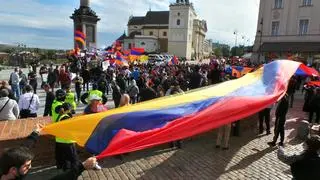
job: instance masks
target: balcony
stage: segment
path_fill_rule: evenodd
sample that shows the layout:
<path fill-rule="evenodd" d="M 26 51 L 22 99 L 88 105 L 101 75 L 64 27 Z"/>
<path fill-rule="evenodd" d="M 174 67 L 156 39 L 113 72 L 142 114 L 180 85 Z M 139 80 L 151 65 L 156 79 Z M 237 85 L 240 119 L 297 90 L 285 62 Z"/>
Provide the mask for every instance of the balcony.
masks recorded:
<path fill-rule="evenodd" d="M 262 36 L 261 38 L 261 42 L 320 42 L 320 34 L 311 34 L 307 35 L 289 35 L 271 36 Z M 259 34 L 257 37 L 256 35 L 256 39 L 258 39 L 260 38 Z"/>

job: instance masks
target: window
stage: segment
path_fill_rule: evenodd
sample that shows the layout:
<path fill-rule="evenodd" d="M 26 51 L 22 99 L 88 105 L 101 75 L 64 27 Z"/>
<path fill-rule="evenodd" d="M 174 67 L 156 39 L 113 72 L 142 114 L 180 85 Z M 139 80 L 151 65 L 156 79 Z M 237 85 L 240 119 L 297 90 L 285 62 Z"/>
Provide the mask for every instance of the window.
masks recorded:
<path fill-rule="evenodd" d="M 130 49 L 132 48 L 132 44 L 130 42 L 128 45 L 129 50 Z"/>
<path fill-rule="evenodd" d="M 177 15 L 180 16 L 180 13 L 178 11 Z"/>
<path fill-rule="evenodd" d="M 311 6 L 312 4 L 312 0 L 303 0 L 302 5 L 303 6 Z"/>
<path fill-rule="evenodd" d="M 309 32 L 308 31 L 309 20 L 300 20 L 299 25 L 299 35 L 305 35 Z"/>
<path fill-rule="evenodd" d="M 181 21 L 180 23 L 180 19 L 177 20 L 177 25 L 180 25 Z"/>
<path fill-rule="evenodd" d="M 141 42 L 141 45 L 144 46 L 145 44 L 145 42 Z"/>
<path fill-rule="evenodd" d="M 167 36 L 167 32 L 163 32 L 163 36 Z"/>
<path fill-rule="evenodd" d="M 150 31 L 149 34 L 151 37 L 153 35 L 153 31 Z"/>
<path fill-rule="evenodd" d="M 275 4 L 274 8 L 277 9 L 282 8 L 282 0 L 275 0 Z"/>
<path fill-rule="evenodd" d="M 274 36 L 278 36 L 279 34 L 279 26 L 280 22 L 279 21 L 276 21 L 272 22 L 272 28 L 271 35 Z"/>

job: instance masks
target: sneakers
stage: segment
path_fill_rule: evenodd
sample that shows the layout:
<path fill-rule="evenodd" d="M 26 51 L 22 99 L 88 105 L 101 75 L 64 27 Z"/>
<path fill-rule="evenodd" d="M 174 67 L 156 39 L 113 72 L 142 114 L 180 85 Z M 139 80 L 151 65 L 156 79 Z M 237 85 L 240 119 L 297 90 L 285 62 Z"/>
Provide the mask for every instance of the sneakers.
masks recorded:
<path fill-rule="evenodd" d="M 272 147 L 276 146 L 276 143 L 272 141 L 273 142 L 268 142 L 267 144 Z M 283 142 L 279 142 L 278 145 L 278 146 L 282 146 L 283 147 L 284 146 Z"/>
<path fill-rule="evenodd" d="M 272 141 L 273 142 L 268 142 L 267 144 L 272 147 L 276 146 L 276 143 Z"/>
<path fill-rule="evenodd" d="M 101 170 L 102 169 L 101 166 L 98 165 L 98 163 L 96 163 L 94 169 L 95 170 Z"/>

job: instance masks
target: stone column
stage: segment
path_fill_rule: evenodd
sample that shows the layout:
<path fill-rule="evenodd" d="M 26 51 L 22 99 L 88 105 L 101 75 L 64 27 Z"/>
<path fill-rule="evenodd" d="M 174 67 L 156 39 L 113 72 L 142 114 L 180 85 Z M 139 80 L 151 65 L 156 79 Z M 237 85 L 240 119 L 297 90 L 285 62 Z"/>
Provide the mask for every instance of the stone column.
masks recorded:
<path fill-rule="evenodd" d="M 91 0 L 80 0 L 80 7 L 89 7 L 90 1 Z"/>

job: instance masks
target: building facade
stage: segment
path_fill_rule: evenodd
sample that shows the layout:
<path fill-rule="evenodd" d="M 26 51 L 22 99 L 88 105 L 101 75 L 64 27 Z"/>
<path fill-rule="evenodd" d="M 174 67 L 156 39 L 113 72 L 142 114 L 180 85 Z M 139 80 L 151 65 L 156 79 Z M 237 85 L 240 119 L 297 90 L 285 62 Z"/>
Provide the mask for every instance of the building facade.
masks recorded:
<path fill-rule="evenodd" d="M 278 59 L 282 58 L 286 59 L 293 56 L 297 58 L 302 59 L 311 63 L 320 51 L 320 0 L 260 0 L 260 6 L 258 20 L 257 30 L 254 47 L 254 55 L 255 59 L 261 62 L 271 59 Z"/>
<path fill-rule="evenodd" d="M 148 11 L 145 16 L 130 16 L 128 23 L 128 36 L 119 38 L 123 43 L 124 49 L 133 47 L 144 48 L 147 52 L 162 53 L 167 53 L 188 59 L 200 59 L 204 58 L 206 48 L 204 48 L 207 29 L 206 21 L 197 19 L 197 15 L 193 6 L 188 0 L 176 0 L 176 2 L 169 5 L 169 11 Z"/>

